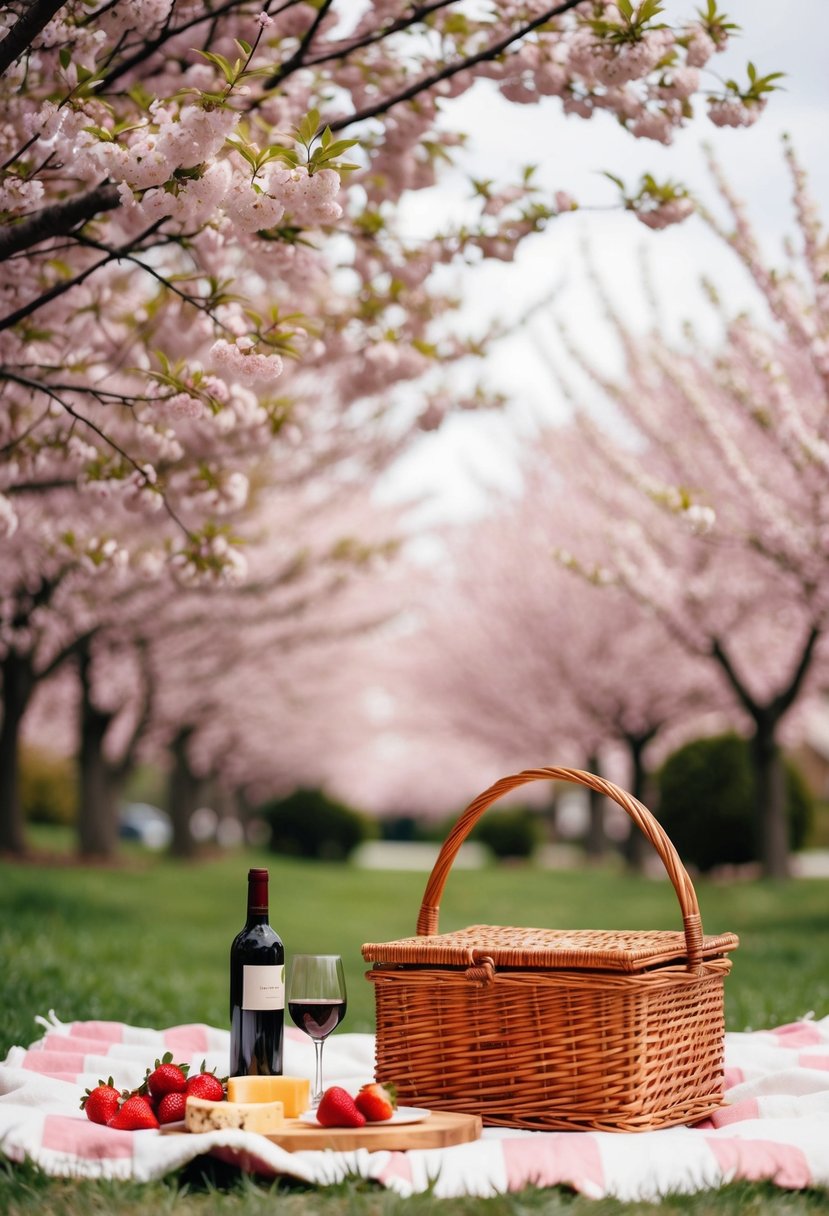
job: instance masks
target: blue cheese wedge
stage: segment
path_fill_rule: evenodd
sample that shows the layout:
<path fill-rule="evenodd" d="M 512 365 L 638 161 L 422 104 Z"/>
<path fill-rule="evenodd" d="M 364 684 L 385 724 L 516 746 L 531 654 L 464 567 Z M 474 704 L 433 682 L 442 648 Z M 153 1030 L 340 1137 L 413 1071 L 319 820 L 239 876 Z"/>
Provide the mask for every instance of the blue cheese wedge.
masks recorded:
<path fill-rule="evenodd" d="M 250 1103 L 246 1102 L 216 1101 L 189 1096 L 186 1101 L 185 1118 L 187 1129 L 192 1132 L 203 1132 L 228 1129 L 237 1129 L 267 1134 L 278 1130 L 285 1124 L 284 1104 L 280 1101 Z"/>

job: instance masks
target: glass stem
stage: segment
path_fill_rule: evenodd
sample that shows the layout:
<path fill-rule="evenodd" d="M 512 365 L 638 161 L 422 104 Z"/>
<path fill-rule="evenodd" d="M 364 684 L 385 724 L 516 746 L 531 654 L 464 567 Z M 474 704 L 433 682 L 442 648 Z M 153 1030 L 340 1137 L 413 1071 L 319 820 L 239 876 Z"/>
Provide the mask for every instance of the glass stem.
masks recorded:
<path fill-rule="evenodd" d="M 319 1105 L 322 1097 L 322 1054 L 324 1043 L 323 1039 L 314 1039 L 315 1055 L 315 1076 L 314 1089 L 312 1099 L 312 1107 L 315 1108 Z"/>

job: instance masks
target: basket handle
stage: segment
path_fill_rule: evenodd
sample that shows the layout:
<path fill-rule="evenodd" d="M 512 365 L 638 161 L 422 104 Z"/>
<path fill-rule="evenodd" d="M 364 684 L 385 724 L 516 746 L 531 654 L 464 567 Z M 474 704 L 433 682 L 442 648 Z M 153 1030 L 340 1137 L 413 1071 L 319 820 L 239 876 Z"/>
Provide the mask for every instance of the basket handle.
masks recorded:
<path fill-rule="evenodd" d="M 656 849 L 676 893 L 682 914 L 689 970 L 697 969 L 702 963 L 703 933 L 700 912 L 695 889 L 670 839 L 649 810 L 633 796 L 603 778 L 582 770 L 559 767 L 545 767 L 525 770 L 497 781 L 473 800 L 461 814 L 443 844 L 426 886 L 417 923 L 417 935 L 429 935 L 438 933 L 439 906 L 445 883 L 459 848 L 485 810 L 502 796 L 523 784 L 544 779 L 566 781 L 584 786 L 600 793 L 614 801 L 625 811 Z"/>

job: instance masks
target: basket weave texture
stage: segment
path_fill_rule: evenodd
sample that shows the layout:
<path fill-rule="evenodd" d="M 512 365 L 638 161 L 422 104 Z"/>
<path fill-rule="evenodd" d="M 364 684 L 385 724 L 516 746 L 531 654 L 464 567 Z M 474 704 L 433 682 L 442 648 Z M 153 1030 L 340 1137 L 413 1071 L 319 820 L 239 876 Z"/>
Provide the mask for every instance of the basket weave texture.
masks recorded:
<path fill-rule="evenodd" d="M 525 771 L 495 783 L 465 809 L 445 841 L 426 886 L 414 937 L 362 946 L 364 960 L 375 964 L 366 977 L 374 984 L 377 1022 L 376 1079 L 395 1082 L 400 1102 L 478 1114 L 490 1125 L 537 1129 L 648 1130 L 701 1120 L 723 1103 L 724 979 L 732 966 L 727 954 L 739 944 L 735 935 L 704 936 L 694 887 L 666 833 L 642 803 L 608 781 L 580 770 L 550 767 Z M 479 925 L 441 935 L 438 924 L 440 897 L 458 849 L 487 807 L 515 787 L 540 779 L 567 781 L 597 790 L 621 805 L 656 848 L 676 892 L 683 918 L 683 932 L 551 930 Z"/>

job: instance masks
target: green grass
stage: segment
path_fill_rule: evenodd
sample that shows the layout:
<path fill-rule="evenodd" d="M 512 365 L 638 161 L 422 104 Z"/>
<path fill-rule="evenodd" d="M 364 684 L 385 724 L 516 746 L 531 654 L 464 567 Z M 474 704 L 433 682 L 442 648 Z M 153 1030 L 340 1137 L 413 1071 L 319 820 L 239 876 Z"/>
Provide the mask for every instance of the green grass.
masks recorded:
<path fill-rule="evenodd" d="M 246 852 L 185 866 L 133 850 L 114 868 L 0 864 L 0 960 L 4 997 L 0 1011 L 0 1058 L 12 1044 L 27 1044 L 41 1033 L 32 1018 L 53 1008 L 62 1020 L 113 1019 L 159 1027 L 193 1020 L 227 1026 L 228 948 L 243 919 L 247 866 L 264 863 L 271 871 L 271 918 L 290 952 L 339 952 L 344 958 L 350 995 L 346 1031 L 368 1031 L 373 1027 L 373 990 L 365 978 L 360 945 L 413 934 L 425 883 L 424 874 L 360 871 L 332 864 L 306 863 Z M 742 938 L 726 988 L 726 1022 L 732 1031 L 790 1022 L 808 1011 L 829 1013 L 829 880 L 810 881 L 697 886 L 706 932 L 736 931 Z M 438 1202 L 428 1196 L 404 1201 L 358 1181 L 315 1193 L 285 1181 L 272 1187 L 212 1164 L 154 1184 L 110 1184 L 48 1179 L 27 1168 L 0 1169 L 0 1212 L 46 1214 L 162 1212 L 250 1215 L 273 1207 L 275 1192 L 286 1216 L 344 1213 L 360 1216 L 389 1216 L 401 1209 L 414 1216 Z M 481 923 L 578 928 L 678 928 L 677 900 L 669 884 L 604 871 L 548 872 L 531 868 L 502 867 L 476 872 L 459 870 L 450 876 L 442 902 L 440 930 Z M 829 1209 L 827 1194 L 792 1195 L 761 1187 L 727 1187 L 720 1192 L 662 1202 L 660 1213 L 804 1213 Z M 558 1189 L 487 1200 L 450 1201 L 452 1214 L 567 1213 L 575 1216 L 657 1211 L 656 1207 L 584 1200 Z"/>
<path fill-rule="evenodd" d="M 275 1210 L 282 1216 L 539 1216 L 769 1216 L 808 1216 L 827 1211 L 827 1197 L 819 1191 L 788 1193 L 764 1184 L 732 1184 L 713 1194 L 693 1196 L 668 1196 L 659 1203 L 624 1203 L 613 1199 L 591 1200 L 558 1188 L 528 1191 L 485 1199 L 461 1198 L 438 1200 L 427 1193 L 404 1199 L 371 1184 L 355 1180 L 315 1191 L 283 1180 L 268 1185 L 208 1160 L 180 1173 L 177 1179 L 147 1184 L 49 1179 L 27 1166 L 0 1168 L 0 1210 L 7 1216 L 88 1216 L 162 1216 L 169 1211 L 177 1216 L 272 1216 Z"/>

